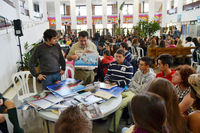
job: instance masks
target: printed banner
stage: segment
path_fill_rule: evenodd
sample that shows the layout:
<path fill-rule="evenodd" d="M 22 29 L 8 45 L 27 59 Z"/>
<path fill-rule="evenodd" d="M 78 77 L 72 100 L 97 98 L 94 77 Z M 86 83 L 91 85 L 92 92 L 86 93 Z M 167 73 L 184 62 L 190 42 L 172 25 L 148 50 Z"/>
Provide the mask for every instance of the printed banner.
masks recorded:
<path fill-rule="evenodd" d="M 141 14 L 143 15 L 139 15 L 139 20 L 145 22 L 143 21 L 147 22 L 148 18 L 148 14 Z"/>
<path fill-rule="evenodd" d="M 55 17 L 48 17 L 49 25 L 50 26 L 55 26 L 56 25 L 56 21 Z"/>
<path fill-rule="evenodd" d="M 61 20 L 62 18 L 62 25 L 71 25 L 71 17 L 69 16 L 62 16 Z"/>
<path fill-rule="evenodd" d="M 162 14 L 155 14 L 154 17 L 154 21 L 158 22 L 156 23 L 161 23 L 162 21 Z"/>
<path fill-rule="evenodd" d="M 111 16 L 107 16 L 107 24 L 117 24 L 118 22 L 118 16 L 117 15 L 113 15 Z"/>
<path fill-rule="evenodd" d="M 123 23 L 125 24 L 129 23 L 133 23 L 133 15 L 123 15 Z"/>
<path fill-rule="evenodd" d="M 92 20 L 93 20 L 92 24 L 102 24 L 102 16 L 92 16 Z"/>
<path fill-rule="evenodd" d="M 87 17 L 85 16 L 77 16 L 77 25 L 82 25 L 87 24 Z"/>

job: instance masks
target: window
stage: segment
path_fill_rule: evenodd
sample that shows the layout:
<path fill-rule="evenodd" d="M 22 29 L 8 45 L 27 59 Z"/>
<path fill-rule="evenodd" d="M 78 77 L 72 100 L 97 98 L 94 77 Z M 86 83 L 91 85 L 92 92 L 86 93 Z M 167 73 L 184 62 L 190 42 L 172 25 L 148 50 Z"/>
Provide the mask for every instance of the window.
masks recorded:
<path fill-rule="evenodd" d="M 102 12 L 102 6 L 95 6 L 95 15 L 102 15 L 103 10 Z"/>
<path fill-rule="evenodd" d="M 76 16 L 87 16 L 87 13 L 86 6 L 76 6 Z"/>
<path fill-rule="evenodd" d="M 107 6 L 107 15 L 112 15 L 112 5 L 110 6 L 111 5 Z"/>
<path fill-rule="evenodd" d="M 124 5 L 123 10 L 123 14 L 133 14 L 133 5 Z"/>
<path fill-rule="evenodd" d="M 149 3 L 144 3 L 144 12 L 149 12 Z"/>
<path fill-rule="evenodd" d="M 87 25 L 77 25 L 77 33 L 81 31 L 87 31 Z"/>
<path fill-rule="evenodd" d="M 39 12 L 39 5 L 35 4 L 34 5 L 34 10 L 35 12 Z"/>

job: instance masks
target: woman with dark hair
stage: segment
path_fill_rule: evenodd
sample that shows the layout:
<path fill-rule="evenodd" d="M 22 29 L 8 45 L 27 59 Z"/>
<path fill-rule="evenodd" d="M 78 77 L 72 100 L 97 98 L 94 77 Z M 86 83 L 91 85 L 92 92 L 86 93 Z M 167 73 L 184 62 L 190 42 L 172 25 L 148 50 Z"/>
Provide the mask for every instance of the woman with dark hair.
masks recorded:
<path fill-rule="evenodd" d="M 188 127 L 191 132 L 195 133 L 199 133 L 200 131 L 200 112 L 199 114 L 200 110 L 200 74 L 192 74 L 194 75 L 190 75 L 190 78 L 189 76 L 188 81 L 190 85 L 190 97 L 194 99 L 194 102 L 192 106 L 193 107 L 195 111 L 189 114 L 188 117 Z"/>
<path fill-rule="evenodd" d="M 195 45 L 195 47 L 199 47 L 199 43 L 197 39 L 198 38 L 192 38 L 192 41 Z"/>
<path fill-rule="evenodd" d="M 196 73 L 195 69 L 191 67 L 188 65 L 181 65 L 175 68 L 175 72 L 172 76 L 172 81 L 175 85 L 176 83 L 176 89 L 178 97 L 179 103 L 180 112 L 181 112 L 187 115 L 192 112 L 193 112 L 192 103 L 193 105 L 193 100 L 190 96 L 189 91 L 189 86 L 190 86 L 188 82 L 188 77 L 193 74 L 197 74 Z"/>
<path fill-rule="evenodd" d="M 144 52 L 144 56 L 146 56 L 147 52 L 147 47 L 144 41 L 142 39 L 139 46 L 140 47 L 142 48 Z M 141 55 L 140 55 L 141 57 L 143 56 Z M 141 54 L 142 54 L 142 53 L 141 52 Z"/>
<path fill-rule="evenodd" d="M 161 40 L 159 47 L 160 48 L 165 48 L 166 46 L 165 45 L 165 41 L 163 40 Z"/>
<path fill-rule="evenodd" d="M 149 41 L 147 37 L 144 38 L 144 40 L 147 47 L 149 45 Z"/>
<path fill-rule="evenodd" d="M 134 96 L 131 101 L 131 107 L 132 117 L 135 123 L 134 127 L 130 129 L 132 133 L 167 133 L 166 120 L 167 122 L 167 112 L 165 104 L 165 101 L 158 95 L 151 93 L 141 93 Z M 128 129 L 126 128 L 124 128 L 122 132 L 130 132 L 128 131 L 124 131 Z"/>
<path fill-rule="evenodd" d="M 181 115 L 180 110 L 178 104 L 178 99 L 174 85 L 168 80 L 163 78 L 156 78 L 151 84 L 147 91 L 148 92 L 154 93 L 159 95 L 160 96 L 164 98 L 166 107 L 167 109 L 167 122 L 166 124 L 169 131 L 169 133 L 187 133 L 188 130 L 187 129 L 186 123 Z M 178 122 L 178 127 L 177 125 Z"/>

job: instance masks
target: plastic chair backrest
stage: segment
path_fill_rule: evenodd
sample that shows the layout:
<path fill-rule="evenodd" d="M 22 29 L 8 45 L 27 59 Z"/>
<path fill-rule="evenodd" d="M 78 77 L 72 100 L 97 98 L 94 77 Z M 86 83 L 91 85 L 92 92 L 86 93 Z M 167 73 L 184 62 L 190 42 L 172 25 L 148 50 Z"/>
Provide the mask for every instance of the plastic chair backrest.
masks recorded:
<path fill-rule="evenodd" d="M 64 79 L 69 78 L 69 75 L 68 70 L 70 70 L 71 74 L 71 78 L 74 78 L 74 68 L 73 70 L 74 66 L 73 65 L 67 64 L 66 65 L 65 73 L 61 76 L 61 80 L 66 80 Z"/>
<path fill-rule="evenodd" d="M 132 46 L 131 45 L 131 50 L 133 55 L 136 55 L 136 52 L 134 47 Z"/>
<path fill-rule="evenodd" d="M 16 91 L 18 98 L 21 101 L 23 101 L 23 99 L 29 97 L 29 96 L 37 94 L 36 85 L 36 79 L 35 77 L 31 77 L 33 78 L 33 93 L 30 93 L 28 81 L 29 79 L 30 71 L 23 71 L 16 73 L 12 75 L 12 81 L 14 85 L 14 87 Z M 20 84 L 20 86 L 15 83 L 16 78 L 17 78 Z M 20 89 L 22 89 L 22 95 L 19 94 Z"/>
<path fill-rule="evenodd" d="M 200 64 L 199 60 L 200 56 L 200 53 L 196 51 L 197 58 L 197 62 Z"/>
<path fill-rule="evenodd" d="M 144 50 L 142 48 L 138 47 L 136 47 L 138 54 L 138 59 L 141 59 L 139 58 L 144 57 Z M 142 51 L 142 57 L 141 55 L 140 51 L 141 53 Z"/>

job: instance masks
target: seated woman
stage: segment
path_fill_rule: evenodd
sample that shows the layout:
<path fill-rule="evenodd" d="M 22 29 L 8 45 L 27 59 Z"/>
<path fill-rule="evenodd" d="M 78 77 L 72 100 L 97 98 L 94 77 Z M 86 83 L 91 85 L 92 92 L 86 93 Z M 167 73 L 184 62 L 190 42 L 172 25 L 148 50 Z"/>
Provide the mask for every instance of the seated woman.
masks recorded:
<path fill-rule="evenodd" d="M 174 85 L 168 80 L 163 78 L 156 78 L 151 84 L 148 89 L 147 92 L 155 93 L 156 94 L 164 98 L 167 111 L 167 121 L 166 123 L 169 133 L 187 133 L 188 131 L 186 124 L 186 123 L 181 115 L 180 110 L 178 104 L 178 99 Z M 133 133 L 128 131 L 126 132 L 123 133 Z M 177 125 L 178 122 L 178 127 Z M 132 127 L 129 129 L 130 130 Z"/>
<path fill-rule="evenodd" d="M 179 107 L 181 112 L 187 115 L 192 112 L 193 112 L 192 103 L 193 105 L 193 100 L 190 96 L 189 92 L 189 88 L 188 77 L 193 74 L 197 74 L 196 73 L 195 69 L 194 69 L 191 67 L 187 65 L 181 65 L 176 68 L 175 69 L 176 72 L 172 75 L 172 81 L 175 85 L 176 83 L 176 89 L 179 102 Z"/>
<path fill-rule="evenodd" d="M 159 48 L 165 48 L 166 46 L 165 45 L 165 41 L 163 40 L 161 40 L 159 46 Z"/>
<path fill-rule="evenodd" d="M 139 47 L 141 47 L 142 48 L 144 52 L 144 56 L 146 56 L 147 51 L 147 47 L 144 41 L 142 40 L 141 39 Z M 140 55 L 141 57 L 143 56 L 141 55 Z M 142 53 L 141 52 L 141 54 L 142 54 Z"/>
<path fill-rule="evenodd" d="M 173 38 L 172 40 L 171 38 L 169 46 L 166 47 L 168 48 L 172 48 L 177 46 L 173 43 L 175 42 Z"/>
<path fill-rule="evenodd" d="M 165 101 L 158 95 L 151 93 L 141 93 L 134 96 L 131 101 L 131 107 L 132 117 L 135 123 L 135 124 L 134 128 L 130 129 L 131 131 L 131 133 L 167 133 L 166 120 L 167 122 L 167 112 L 165 104 Z M 122 130 L 126 130 L 125 128 Z"/>
<path fill-rule="evenodd" d="M 195 100 L 192 106 L 193 107 L 195 111 L 189 114 L 188 117 L 188 127 L 191 132 L 195 133 L 199 133 L 200 131 L 200 74 L 194 74 L 189 76 L 188 81 L 190 85 L 190 97 L 194 99 Z"/>
<path fill-rule="evenodd" d="M 8 100 L 8 99 L 3 97 L 1 93 L 0 94 L 0 114 L 1 112 L 0 117 L 0 130 L 4 133 L 8 133 L 8 131 L 6 121 L 4 117 L 5 116 L 1 114 L 4 113 L 8 113 L 8 116 L 10 117 L 8 117 L 11 123 L 13 124 L 14 128 L 14 133 L 22 133 L 24 132 L 22 128 L 21 130 L 18 120 L 17 112 L 14 102 L 12 100 Z"/>

